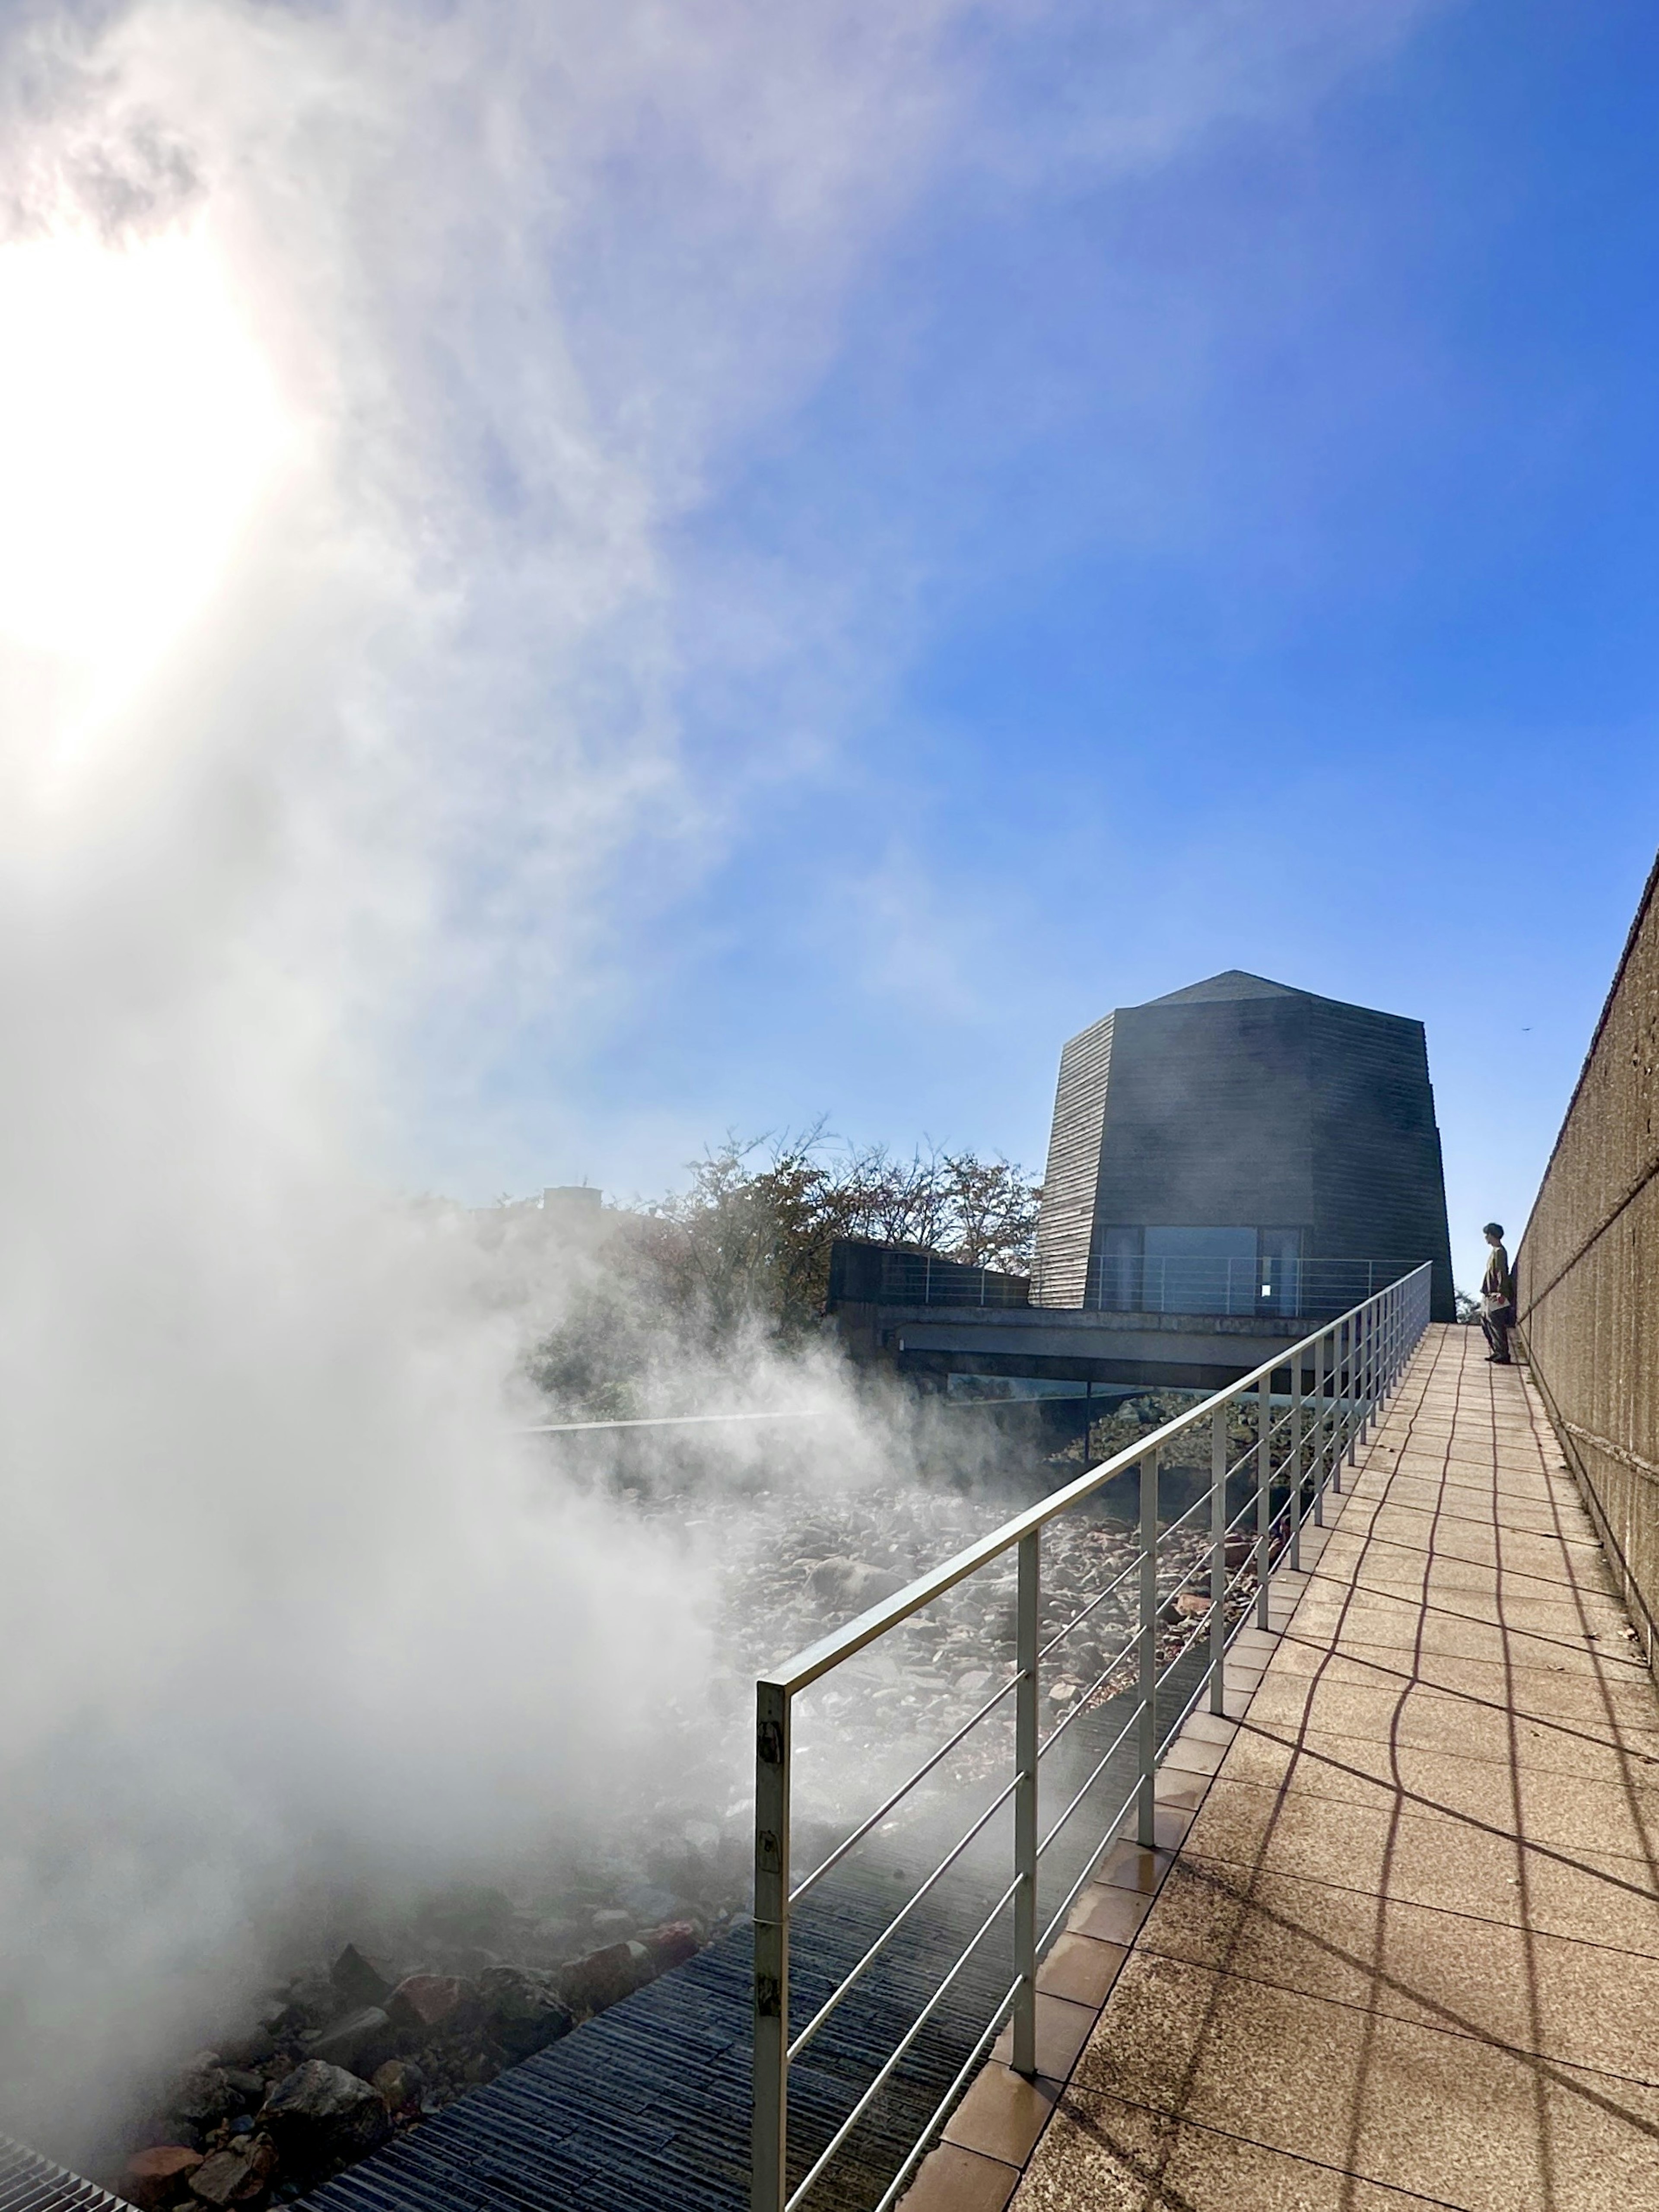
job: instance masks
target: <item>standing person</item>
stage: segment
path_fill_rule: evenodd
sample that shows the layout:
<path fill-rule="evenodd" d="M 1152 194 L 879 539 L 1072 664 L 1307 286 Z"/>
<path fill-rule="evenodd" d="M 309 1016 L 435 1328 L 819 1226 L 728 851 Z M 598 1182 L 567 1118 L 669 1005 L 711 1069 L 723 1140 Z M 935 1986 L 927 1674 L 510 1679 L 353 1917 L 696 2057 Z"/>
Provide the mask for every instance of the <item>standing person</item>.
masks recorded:
<path fill-rule="evenodd" d="M 1481 1325 L 1491 1347 L 1487 1358 L 1492 1364 L 1511 1364 L 1508 1333 L 1515 1320 L 1513 1279 L 1503 1240 L 1503 1225 L 1489 1221 L 1482 1231 L 1491 1249 L 1481 1286 L 1482 1298 Z"/>

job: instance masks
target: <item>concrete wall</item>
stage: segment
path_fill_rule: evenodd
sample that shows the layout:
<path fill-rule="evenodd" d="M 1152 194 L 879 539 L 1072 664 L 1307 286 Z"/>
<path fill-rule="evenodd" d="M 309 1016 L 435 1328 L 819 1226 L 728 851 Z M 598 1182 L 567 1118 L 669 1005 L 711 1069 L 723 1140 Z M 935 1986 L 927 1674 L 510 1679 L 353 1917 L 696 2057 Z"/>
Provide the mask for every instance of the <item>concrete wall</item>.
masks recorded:
<path fill-rule="evenodd" d="M 1522 1338 L 1563 1443 L 1624 1578 L 1633 1615 L 1646 1623 L 1651 1664 L 1659 1604 L 1659 867 L 1656 862 L 1516 1255 L 1517 1307 Z"/>
<path fill-rule="evenodd" d="M 1092 1233 L 1103 1122 L 1111 1062 L 1114 1016 L 1110 1013 L 1066 1043 L 1062 1052 L 1036 1247 L 1032 1299 L 1037 1304 L 1076 1308 L 1083 1304 Z"/>

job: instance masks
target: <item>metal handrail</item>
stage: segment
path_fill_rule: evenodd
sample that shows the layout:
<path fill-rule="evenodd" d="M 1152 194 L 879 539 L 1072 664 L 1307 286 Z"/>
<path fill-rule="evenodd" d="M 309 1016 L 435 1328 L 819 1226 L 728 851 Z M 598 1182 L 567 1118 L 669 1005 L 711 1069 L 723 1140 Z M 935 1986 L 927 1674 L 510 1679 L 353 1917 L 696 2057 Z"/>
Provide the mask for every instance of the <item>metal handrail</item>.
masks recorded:
<path fill-rule="evenodd" d="M 1325 1323 L 1241 1379 L 1156 1429 L 786 1662 L 757 1683 L 754 2125 L 751 2178 L 752 2212 L 794 2212 L 821 2177 L 1006 1908 L 1013 1904 L 1014 1976 L 965 2066 L 930 2118 L 873 2212 L 890 2207 L 1003 2017 L 1012 2008 L 1012 2066 L 1028 2076 L 1035 2074 L 1036 1962 L 1085 1882 L 1132 1814 L 1142 1844 L 1153 1843 L 1156 1771 L 1161 1756 L 1160 1693 L 1182 1661 L 1207 1637 L 1209 1659 L 1175 1722 L 1177 1727 L 1207 1690 L 1212 1711 L 1224 1710 L 1224 1662 L 1234 1638 L 1251 1618 L 1267 1626 L 1271 1575 L 1299 1565 L 1303 1527 L 1322 1522 L 1325 1492 L 1340 1483 L 1428 1322 L 1431 1268 L 1425 1264 Z M 791 1890 L 789 1876 L 793 1705 L 801 1692 L 1012 1550 L 1018 1559 L 1014 1674 Z M 791 2195 L 787 2189 L 788 2068 L 940 1879 L 1012 1799 L 1014 1877 Z M 790 1914 L 795 1903 L 838 1863 L 1012 1692 L 1015 1696 L 1013 1778 L 921 1884 L 792 2044 L 788 2034 Z M 1038 1638 L 1042 1532 L 1133 1465 L 1140 1470 L 1139 1539 L 1134 1559 L 1046 1644 Z M 1135 1630 L 1045 1738 L 1039 1725 L 1039 1665 L 1097 1607 L 1135 1577 L 1139 1583 Z M 1076 1796 L 1039 1841 L 1040 1761 L 1110 1678 L 1133 1664 L 1139 1681 L 1124 1725 Z M 1037 1863 L 1131 1736 L 1138 1737 L 1135 1785 L 1109 1820 L 1058 1914 L 1039 1936 L 1036 1922 Z M 1209 1604 L 1170 1659 L 1160 1659 L 1165 1547 L 1209 1503 Z M 1211 1480 L 1201 1497 L 1161 1531 L 1158 1524 L 1158 1467 L 1164 1448 L 1208 1422 Z M 1255 1437 L 1236 1460 L 1230 1459 L 1228 1412 L 1249 1399 L 1255 1401 Z M 1228 1480 L 1252 1469 L 1251 1495 L 1230 1519 L 1225 1504 Z M 1225 1547 L 1254 1519 L 1249 1559 L 1228 1572 Z M 1229 1626 L 1227 1609 L 1253 1577 L 1256 1602 Z M 1276 1473 L 1289 1482 L 1289 1506 L 1276 1516 L 1269 1501 Z M 1273 1375 L 1289 1369 L 1289 1407 L 1275 1414 Z"/>

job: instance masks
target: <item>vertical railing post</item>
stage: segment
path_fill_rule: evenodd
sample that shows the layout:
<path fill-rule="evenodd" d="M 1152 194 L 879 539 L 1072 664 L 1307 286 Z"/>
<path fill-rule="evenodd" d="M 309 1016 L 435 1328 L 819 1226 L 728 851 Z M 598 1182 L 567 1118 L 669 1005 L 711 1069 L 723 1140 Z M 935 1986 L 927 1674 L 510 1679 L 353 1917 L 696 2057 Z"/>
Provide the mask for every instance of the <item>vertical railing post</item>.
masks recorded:
<path fill-rule="evenodd" d="M 1014 1862 L 1018 1885 L 1014 1899 L 1014 1966 L 1018 1982 L 1012 2014 L 1012 2067 L 1027 2079 L 1036 2076 L 1036 1880 L 1038 1812 L 1040 1531 L 1035 1529 L 1019 1540 L 1018 1554 L 1016 1725 L 1016 1787 L 1014 1801 Z"/>
<path fill-rule="evenodd" d="M 1347 1464 L 1352 1467 L 1356 1463 L 1358 1443 L 1358 1413 L 1359 1380 L 1359 1335 L 1361 1319 L 1357 1312 L 1349 1321 L 1347 1334 L 1345 1383 L 1345 1455 Z"/>
<path fill-rule="evenodd" d="M 1271 1527 L 1270 1498 L 1272 1401 L 1272 1369 L 1261 1378 L 1258 1395 L 1258 1441 L 1256 1449 L 1256 1506 L 1255 1567 L 1257 1579 L 1256 1626 L 1264 1630 L 1269 1626 L 1269 1553 Z"/>
<path fill-rule="evenodd" d="M 754 2024 L 751 2212 L 781 2212 L 787 2197 L 789 1936 L 790 1730 L 791 1701 L 787 1690 L 763 1680 L 757 1683 L 754 1893 Z"/>
<path fill-rule="evenodd" d="M 1291 1480 L 1290 1547 L 1290 1568 L 1293 1573 L 1301 1571 L 1301 1533 L 1303 1510 L 1303 1376 L 1302 1354 L 1299 1346 L 1292 1355 L 1291 1382 L 1291 1394 L 1289 1462 Z"/>
<path fill-rule="evenodd" d="M 1368 1440 L 1370 1428 L 1371 1404 L 1370 1392 L 1374 1310 L 1369 1302 L 1361 1308 L 1358 1322 L 1359 1336 L 1357 1443 L 1362 1447 Z"/>
<path fill-rule="evenodd" d="M 1326 1431 L 1325 1382 L 1327 1368 L 1327 1334 L 1322 1334 L 1316 1341 L 1315 1355 L 1313 1451 L 1310 1472 L 1314 1492 L 1314 1517 L 1316 1527 L 1323 1527 L 1324 1466 Z"/>
<path fill-rule="evenodd" d="M 1139 1461 L 1140 1541 L 1139 1666 L 1139 1697 L 1138 1741 L 1138 1841 L 1142 1846 L 1151 1848 L 1155 1841 L 1155 1789 L 1158 1746 L 1156 1710 L 1158 1618 L 1158 1568 L 1157 1540 L 1158 1474 L 1157 1450 L 1152 1450 Z"/>
<path fill-rule="evenodd" d="M 1212 1713 L 1221 1714 L 1224 1711 L 1225 1593 L 1227 1577 L 1225 1562 L 1226 1486 L 1228 1439 L 1227 1405 L 1224 1401 L 1215 1408 L 1212 1419 L 1211 1457 L 1212 1485 L 1209 1642 L 1209 1704 Z"/>

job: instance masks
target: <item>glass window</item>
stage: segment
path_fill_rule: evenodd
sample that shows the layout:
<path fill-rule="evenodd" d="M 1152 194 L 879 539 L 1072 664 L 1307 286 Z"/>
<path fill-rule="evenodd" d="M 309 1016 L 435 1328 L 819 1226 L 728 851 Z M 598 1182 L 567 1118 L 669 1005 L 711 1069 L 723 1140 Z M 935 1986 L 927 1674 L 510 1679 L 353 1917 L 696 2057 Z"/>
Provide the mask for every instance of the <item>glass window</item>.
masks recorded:
<path fill-rule="evenodd" d="M 1263 1228 L 1259 1233 L 1257 1282 L 1258 1306 L 1262 1310 L 1291 1315 L 1300 1311 L 1300 1230 L 1287 1228 Z"/>
<path fill-rule="evenodd" d="M 1149 1225 L 1144 1231 L 1144 1304 L 1146 1310 L 1224 1315 L 1255 1311 L 1258 1304 L 1256 1230 L 1244 1227 Z"/>
<path fill-rule="evenodd" d="M 1133 1311 L 1141 1310 L 1142 1229 L 1137 1225 L 1105 1227 L 1100 1233 L 1093 1302 L 1105 1310 Z"/>

